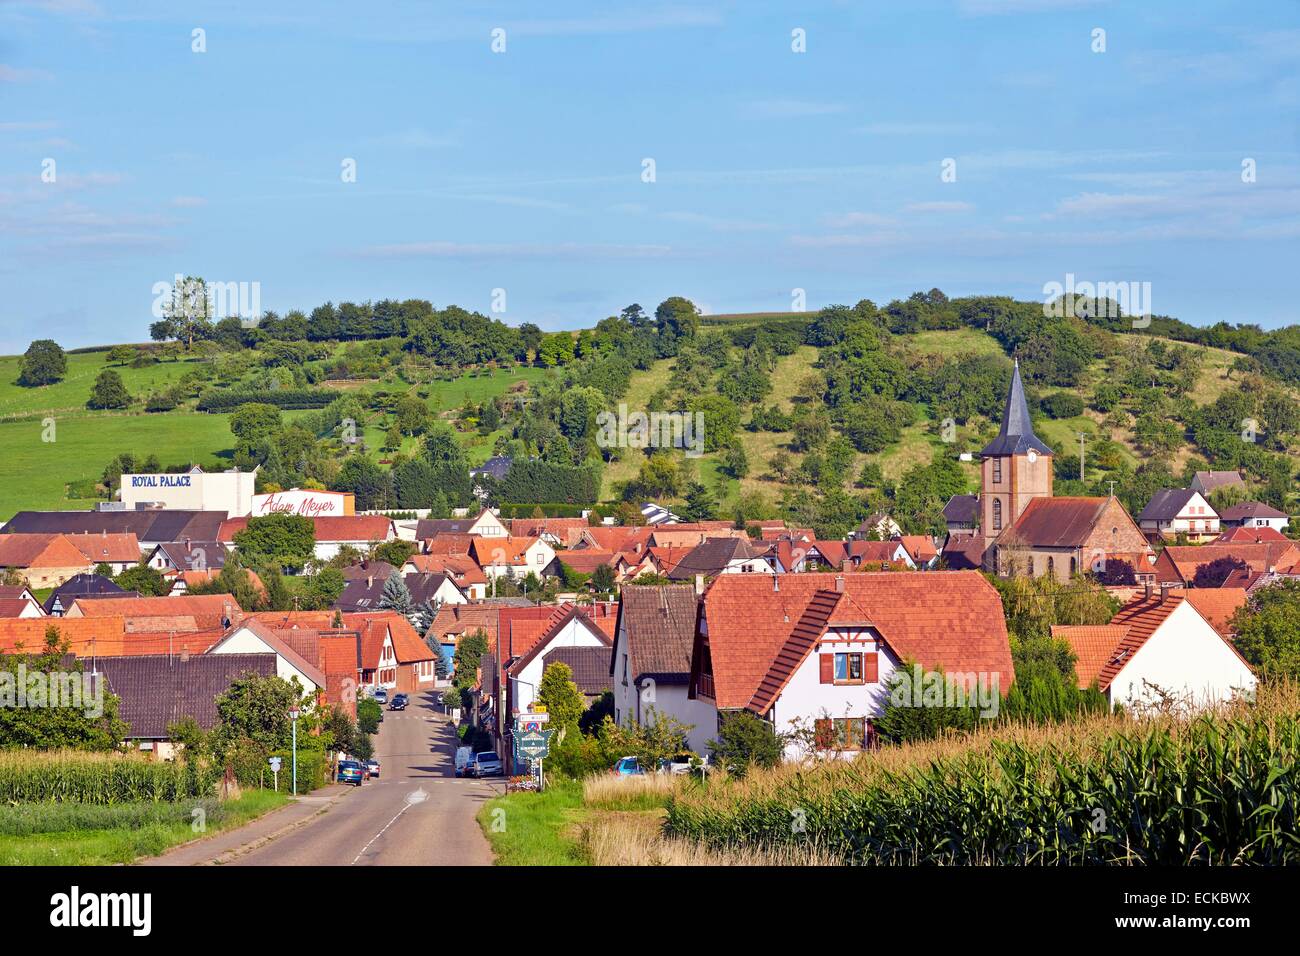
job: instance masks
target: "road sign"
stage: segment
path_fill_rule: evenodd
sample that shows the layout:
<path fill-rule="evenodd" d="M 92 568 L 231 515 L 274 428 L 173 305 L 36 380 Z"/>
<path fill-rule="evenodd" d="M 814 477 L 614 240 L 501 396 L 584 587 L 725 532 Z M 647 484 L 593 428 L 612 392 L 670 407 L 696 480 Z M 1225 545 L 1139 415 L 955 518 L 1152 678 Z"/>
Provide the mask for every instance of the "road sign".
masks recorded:
<path fill-rule="evenodd" d="M 274 773 L 278 773 L 281 768 L 282 762 L 282 758 L 277 756 L 268 757 L 270 768 Z"/>
<path fill-rule="evenodd" d="M 516 742 L 515 746 L 518 753 L 527 759 L 534 760 L 548 756 L 550 740 L 554 731 L 531 731 L 516 735 Z"/>

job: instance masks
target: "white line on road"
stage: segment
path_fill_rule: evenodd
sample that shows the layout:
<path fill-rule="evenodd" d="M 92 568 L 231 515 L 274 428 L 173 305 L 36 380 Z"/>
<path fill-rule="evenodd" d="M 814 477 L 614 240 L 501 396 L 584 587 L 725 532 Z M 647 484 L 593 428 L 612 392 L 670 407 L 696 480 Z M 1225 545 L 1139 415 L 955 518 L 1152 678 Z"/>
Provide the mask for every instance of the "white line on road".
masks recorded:
<path fill-rule="evenodd" d="M 415 804 L 406 803 L 400 811 L 367 843 L 354 859 L 350 865 L 355 865 L 374 842 L 380 838 L 383 834 L 400 816 Z"/>

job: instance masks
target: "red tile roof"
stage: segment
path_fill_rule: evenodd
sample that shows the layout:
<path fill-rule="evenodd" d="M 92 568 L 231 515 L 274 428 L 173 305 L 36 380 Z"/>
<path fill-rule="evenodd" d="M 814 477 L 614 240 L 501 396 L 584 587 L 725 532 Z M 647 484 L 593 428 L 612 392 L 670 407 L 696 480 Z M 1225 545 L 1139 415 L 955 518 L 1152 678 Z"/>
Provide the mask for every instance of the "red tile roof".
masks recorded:
<path fill-rule="evenodd" d="M 951 671 L 997 672 L 1004 694 L 1014 678 L 1001 602 L 995 589 L 977 572 L 962 571 L 918 574 L 860 573 L 842 575 L 844 589 L 835 608 L 836 620 L 855 618 L 874 627 L 899 657 Z M 819 591 L 836 592 L 838 574 L 832 573 L 806 573 L 775 576 L 732 574 L 718 576 L 704 596 L 704 614 L 718 707 L 725 709 L 748 707 Z M 700 666 L 697 652 L 692 668 Z"/>
<path fill-rule="evenodd" d="M 96 564 L 103 562 L 109 563 L 138 562 L 141 557 L 141 550 L 135 533 L 116 533 L 110 534 L 105 532 L 98 534 L 83 533 L 68 535 L 68 539 L 78 548 L 87 559 Z"/>
<path fill-rule="evenodd" d="M 1079 625 L 1051 626 L 1051 637 L 1066 641 L 1076 655 L 1075 668 L 1078 686 L 1086 689 L 1095 681 L 1100 682 L 1102 670 L 1115 654 L 1116 649 L 1129 632 L 1127 625 Z"/>
<path fill-rule="evenodd" d="M 164 630 L 185 626 L 183 622 L 192 621 L 187 630 L 204 630 L 222 627 L 227 620 L 235 624 L 244 617 L 242 610 L 231 594 L 195 595 L 186 594 L 164 597 L 128 597 L 97 595 L 78 595 L 67 609 L 68 617 L 121 617 L 126 619 L 128 630 Z"/>
<path fill-rule="evenodd" d="M 120 615 L 113 617 L 81 618 L 75 619 L 64 618 L 0 619 L 0 653 L 38 653 L 44 651 L 46 630 L 52 628 L 57 630 L 61 639 L 67 642 L 72 653 L 78 656 L 85 656 L 92 653 L 106 655 L 120 654 L 125 634 L 124 621 Z"/>
<path fill-rule="evenodd" d="M 1250 527 L 1244 526 L 1237 526 L 1225 530 L 1210 543 L 1215 544 L 1285 542 L 1290 540 L 1278 530 L 1269 526 Z"/>
<path fill-rule="evenodd" d="M 1018 543 L 1032 547 L 1058 548 L 1083 546 L 1093 531 L 1109 499 L 1104 497 L 1039 497 L 1031 500 L 1013 526 L 1004 531 L 998 542 L 1000 547 Z"/>
<path fill-rule="evenodd" d="M 1225 557 L 1231 558 L 1243 563 L 1253 571 L 1277 570 L 1284 572 L 1300 561 L 1300 548 L 1288 540 L 1261 543 L 1211 544 L 1195 546 L 1167 546 L 1162 553 L 1174 566 L 1181 578 L 1188 583 L 1192 582 L 1199 567 Z"/>
<path fill-rule="evenodd" d="M 0 535 L 0 567 L 27 568 L 72 568 L 89 567 L 94 564 L 64 534 L 10 533 Z"/>
<path fill-rule="evenodd" d="M 1186 598 L 1223 637 L 1231 639 L 1233 633 L 1229 623 L 1235 614 L 1247 602 L 1247 593 L 1244 587 L 1221 587 L 1212 589 L 1200 588 L 1192 588 L 1185 592 Z"/>
<path fill-rule="evenodd" d="M 344 542 L 356 544 L 387 540 L 394 535 L 392 519 L 377 515 L 346 515 L 342 516 L 319 516 L 309 518 L 313 523 L 316 542 Z M 226 519 L 222 524 L 218 536 L 220 541 L 228 544 L 233 542 L 234 535 L 245 528 L 249 520 L 248 516 Z"/>

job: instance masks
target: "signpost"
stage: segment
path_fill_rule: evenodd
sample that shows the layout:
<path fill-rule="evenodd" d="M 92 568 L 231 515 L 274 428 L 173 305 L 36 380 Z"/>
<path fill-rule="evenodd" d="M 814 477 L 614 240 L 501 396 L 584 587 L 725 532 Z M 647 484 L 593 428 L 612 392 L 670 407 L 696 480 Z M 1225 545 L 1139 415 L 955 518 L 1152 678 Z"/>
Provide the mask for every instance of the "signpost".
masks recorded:
<path fill-rule="evenodd" d="M 532 730 L 522 730 L 517 728 L 514 734 L 514 753 L 516 762 L 526 760 L 537 769 L 539 791 L 544 785 L 543 759 L 549 754 L 550 741 L 555 731 L 538 729 Z M 521 717 L 521 726 L 525 720 Z"/>
<path fill-rule="evenodd" d="M 272 756 L 267 758 L 274 777 L 274 786 L 277 793 L 278 791 L 278 774 L 281 767 L 281 758 L 277 756 Z"/>

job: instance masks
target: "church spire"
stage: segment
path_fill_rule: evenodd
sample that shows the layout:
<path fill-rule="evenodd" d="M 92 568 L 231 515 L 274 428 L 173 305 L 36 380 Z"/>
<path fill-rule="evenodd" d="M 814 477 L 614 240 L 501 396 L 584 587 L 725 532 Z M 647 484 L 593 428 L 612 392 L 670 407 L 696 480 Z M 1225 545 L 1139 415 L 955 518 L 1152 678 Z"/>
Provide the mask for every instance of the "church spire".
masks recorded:
<path fill-rule="evenodd" d="M 980 454 L 985 457 L 1025 454 L 1032 449 L 1038 454 L 1053 455 L 1054 451 L 1034 434 L 1017 360 L 1014 365 L 1012 379 L 1005 406 L 999 435 Z"/>

